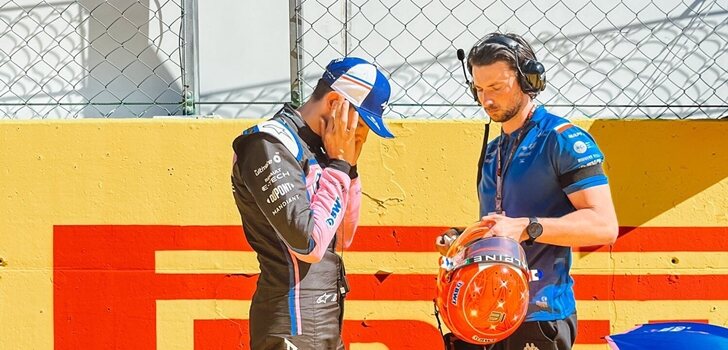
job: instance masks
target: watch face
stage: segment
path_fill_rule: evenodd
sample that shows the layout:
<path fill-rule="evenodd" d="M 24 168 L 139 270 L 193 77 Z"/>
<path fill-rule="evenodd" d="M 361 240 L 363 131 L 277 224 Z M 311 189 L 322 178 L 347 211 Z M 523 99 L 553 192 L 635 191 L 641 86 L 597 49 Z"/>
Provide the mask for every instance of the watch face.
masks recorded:
<path fill-rule="evenodd" d="M 530 237 L 534 239 L 538 237 L 542 234 L 542 229 L 543 231 L 542 225 L 536 222 L 531 222 L 527 227 L 527 232 Z"/>

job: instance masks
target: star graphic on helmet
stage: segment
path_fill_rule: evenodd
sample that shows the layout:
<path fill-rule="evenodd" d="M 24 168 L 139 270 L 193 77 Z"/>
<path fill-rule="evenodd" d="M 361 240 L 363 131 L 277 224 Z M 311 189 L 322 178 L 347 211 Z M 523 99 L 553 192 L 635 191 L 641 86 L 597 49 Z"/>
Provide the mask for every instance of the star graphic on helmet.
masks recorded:
<path fill-rule="evenodd" d="M 478 295 L 481 294 L 482 287 L 478 285 L 476 285 L 473 289 L 473 293 Z"/>

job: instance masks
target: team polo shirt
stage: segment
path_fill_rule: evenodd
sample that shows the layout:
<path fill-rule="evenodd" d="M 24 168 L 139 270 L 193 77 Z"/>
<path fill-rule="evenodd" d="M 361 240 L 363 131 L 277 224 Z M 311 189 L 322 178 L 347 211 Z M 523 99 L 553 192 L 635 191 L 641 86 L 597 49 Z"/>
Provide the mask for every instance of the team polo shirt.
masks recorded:
<path fill-rule="evenodd" d="M 520 133 L 525 133 L 509 164 L 505 165 L 503 180 L 503 209 L 507 217 L 560 217 L 575 211 L 567 195 L 590 187 L 607 184 L 608 180 L 602 170 L 603 154 L 590 134 L 567 120 L 549 113 L 542 105 L 535 110 L 529 123 L 510 135 L 502 134 L 488 144 L 483 164 L 481 181 L 478 185 L 481 217 L 495 211 L 497 149 L 502 137 L 501 161 L 505 163 L 512 145 Z M 573 280 L 570 275 L 571 259 L 571 248 L 535 242 L 532 246 L 523 245 L 533 280 L 530 284 L 530 298 L 526 321 L 543 321 L 563 319 L 576 312 L 573 288 Z"/>

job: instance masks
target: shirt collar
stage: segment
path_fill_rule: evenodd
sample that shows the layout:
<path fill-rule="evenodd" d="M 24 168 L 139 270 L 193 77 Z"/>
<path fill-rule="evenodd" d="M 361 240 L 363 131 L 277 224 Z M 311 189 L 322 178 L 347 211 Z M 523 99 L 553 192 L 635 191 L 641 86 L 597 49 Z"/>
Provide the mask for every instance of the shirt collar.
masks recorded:
<path fill-rule="evenodd" d="M 536 108 L 531 118 L 531 120 L 534 122 L 539 122 L 546 114 L 547 113 L 545 107 L 542 105 L 541 105 L 537 107 Z"/>
<path fill-rule="evenodd" d="M 295 131 L 308 146 L 313 150 L 317 150 L 324 146 L 321 137 L 314 132 L 305 122 L 301 114 L 289 103 L 285 103 L 283 107 L 279 113 L 291 121 L 295 129 Z"/>
<path fill-rule="evenodd" d="M 516 138 L 521 133 L 525 130 L 530 129 L 528 124 L 535 123 L 537 126 L 539 121 L 543 118 L 546 113 L 545 109 L 542 105 L 536 107 L 533 112 L 533 113 L 527 123 L 524 124 L 510 134 L 502 133 L 502 136 L 504 136 L 504 141 L 509 142 L 511 138 Z"/>

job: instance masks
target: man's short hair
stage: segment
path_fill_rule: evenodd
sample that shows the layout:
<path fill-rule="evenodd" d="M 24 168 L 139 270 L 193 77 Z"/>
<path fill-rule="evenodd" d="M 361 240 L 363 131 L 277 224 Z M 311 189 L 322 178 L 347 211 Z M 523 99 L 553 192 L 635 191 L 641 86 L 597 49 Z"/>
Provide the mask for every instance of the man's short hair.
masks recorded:
<path fill-rule="evenodd" d="M 319 79 L 315 88 L 311 96 L 310 95 L 310 100 L 315 101 L 321 100 L 327 93 L 334 91 L 323 79 Z"/>
<path fill-rule="evenodd" d="M 534 52 L 531 46 L 519 35 L 512 33 L 500 34 L 502 33 L 490 33 L 475 44 L 470 51 L 467 62 L 469 72 L 472 74 L 473 66 L 480 66 L 489 65 L 499 61 L 506 62 L 512 70 L 518 74 L 518 68 L 516 65 L 516 58 L 514 52 L 508 47 L 498 43 L 488 43 L 488 40 L 498 36 L 504 36 L 510 38 L 518 43 L 518 64 L 521 68 L 526 60 L 536 60 Z"/>

